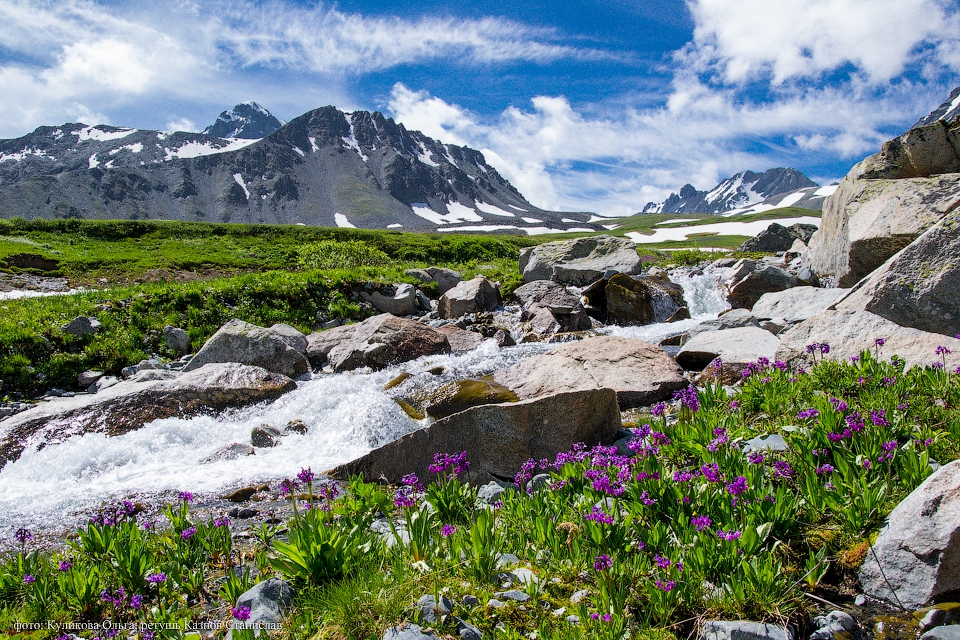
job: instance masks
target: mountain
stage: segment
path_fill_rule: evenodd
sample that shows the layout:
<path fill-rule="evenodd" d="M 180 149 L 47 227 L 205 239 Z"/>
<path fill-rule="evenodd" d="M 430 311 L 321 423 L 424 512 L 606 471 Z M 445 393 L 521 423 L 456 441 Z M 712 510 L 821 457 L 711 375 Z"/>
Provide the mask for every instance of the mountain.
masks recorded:
<path fill-rule="evenodd" d="M 710 191 L 699 191 L 689 184 L 683 186 L 679 193 L 673 193 L 662 203 L 649 203 L 643 208 L 642 213 L 725 213 L 759 203 L 773 196 L 785 194 L 806 188 L 815 188 L 820 187 L 797 170 L 789 168 L 772 168 L 761 174 L 750 171 L 741 172 L 722 181 Z"/>
<path fill-rule="evenodd" d="M 960 118 L 960 87 L 956 87 L 950 94 L 946 101 L 933 111 L 913 125 L 911 129 L 935 123 L 939 120 L 942 120 L 949 124 Z"/>
<path fill-rule="evenodd" d="M 532 205 L 475 150 L 439 142 L 373 111 L 342 112 L 331 106 L 308 111 L 261 139 L 224 138 L 202 133 L 166 132 L 100 125 L 71 124 L 41 127 L 21 138 L 0 141 L 0 216 L 34 218 L 153 219 L 247 223 L 272 223 L 424 230 L 544 233 L 549 231 L 600 230 L 590 213 L 547 212 Z"/>
<path fill-rule="evenodd" d="M 264 138 L 280 128 L 284 124 L 256 102 L 248 102 L 236 105 L 232 110 L 222 112 L 215 123 L 203 130 L 202 134 L 223 138 L 257 139 Z"/>

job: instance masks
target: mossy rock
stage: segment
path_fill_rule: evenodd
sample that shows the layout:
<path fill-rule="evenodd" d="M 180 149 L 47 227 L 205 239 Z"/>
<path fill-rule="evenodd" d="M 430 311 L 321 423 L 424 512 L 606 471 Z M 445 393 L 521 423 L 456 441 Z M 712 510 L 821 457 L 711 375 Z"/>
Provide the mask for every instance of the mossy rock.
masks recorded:
<path fill-rule="evenodd" d="M 498 383 L 481 379 L 464 379 L 449 383 L 439 388 L 427 401 L 425 412 L 431 417 L 438 419 L 451 415 L 475 406 L 508 402 L 516 402 L 520 399 L 512 390 Z"/>
<path fill-rule="evenodd" d="M 417 421 L 425 419 L 425 415 L 406 400 L 402 398 L 396 398 L 392 398 L 408 416 Z"/>
<path fill-rule="evenodd" d="M 391 389 L 398 386 L 413 376 L 413 375 L 408 372 L 403 372 L 388 382 L 383 388 L 384 391 Z"/>

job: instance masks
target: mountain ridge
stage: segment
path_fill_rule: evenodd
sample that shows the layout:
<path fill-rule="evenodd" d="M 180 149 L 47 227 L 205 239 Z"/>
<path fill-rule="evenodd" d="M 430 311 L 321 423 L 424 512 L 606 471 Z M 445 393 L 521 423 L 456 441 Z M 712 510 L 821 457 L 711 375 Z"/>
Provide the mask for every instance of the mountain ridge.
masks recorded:
<path fill-rule="evenodd" d="M 795 169 L 782 167 L 778 167 L 759 173 L 751 171 L 740 172 L 722 181 L 709 191 L 699 191 L 690 184 L 684 185 L 678 193 L 672 193 L 661 203 L 649 202 L 643 208 L 641 213 L 697 213 L 722 214 L 760 203 L 774 196 L 787 194 L 804 189 L 816 188 L 820 186 Z"/>

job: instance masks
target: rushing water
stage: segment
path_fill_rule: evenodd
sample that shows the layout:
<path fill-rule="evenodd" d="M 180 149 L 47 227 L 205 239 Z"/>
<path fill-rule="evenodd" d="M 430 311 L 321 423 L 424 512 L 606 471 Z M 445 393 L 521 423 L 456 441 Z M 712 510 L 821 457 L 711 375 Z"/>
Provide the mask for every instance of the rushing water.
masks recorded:
<path fill-rule="evenodd" d="M 305 466 L 320 471 L 352 459 L 423 425 L 408 417 L 381 388 L 403 370 L 415 376 L 403 385 L 408 390 L 431 388 L 456 378 L 481 376 L 557 346 L 540 342 L 501 349 L 490 339 L 468 354 L 425 357 L 384 371 L 318 375 L 276 401 L 212 416 L 157 420 L 136 431 L 110 438 L 100 434 L 86 434 L 38 450 L 32 448 L 0 472 L 0 522 L 13 526 L 49 527 L 51 523 L 68 524 L 83 512 L 107 500 L 174 490 L 189 490 L 196 493 L 214 493 L 250 482 L 291 476 Z M 727 304 L 716 289 L 716 277 L 699 275 L 673 277 L 683 288 L 694 319 L 677 323 L 603 329 L 604 333 L 655 341 L 685 329 L 724 310 Z M 231 443 L 249 442 L 251 430 L 263 424 L 280 427 L 297 418 L 310 426 L 306 435 L 289 434 L 274 448 L 256 450 L 256 455 L 204 464 L 209 455 Z M 438 376 L 427 371 L 438 366 L 445 370 Z"/>

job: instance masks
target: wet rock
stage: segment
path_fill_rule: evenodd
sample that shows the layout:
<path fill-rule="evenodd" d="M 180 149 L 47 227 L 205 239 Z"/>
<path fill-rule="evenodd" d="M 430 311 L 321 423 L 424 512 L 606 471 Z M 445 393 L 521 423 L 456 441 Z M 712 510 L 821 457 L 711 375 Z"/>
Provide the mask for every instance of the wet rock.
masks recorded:
<path fill-rule="evenodd" d="M 621 407 L 626 408 L 650 404 L 670 397 L 673 391 L 686 387 L 688 383 L 682 376 L 682 370 L 661 348 L 640 340 L 608 336 L 600 336 L 566 344 L 540 355 L 528 357 L 508 368 L 494 373 L 494 380 L 511 389 L 522 399 L 534 398 L 562 391 L 607 388 L 615 389 Z"/>
<path fill-rule="evenodd" d="M 524 283 L 540 280 L 551 280 L 561 284 L 583 287 L 598 280 L 606 274 L 618 273 L 639 274 L 642 269 L 642 262 L 637 252 L 635 243 L 627 239 L 603 235 L 546 243 L 520 251 L 519 266 Z"/>
<path fill-rule="evenodd" d="M 484 339 L 482 335 L 477 332 L 462 329 L 452 324 L 447 324 L 436 330 L 445 335 L 453 353 L 461 354 L 472 350 L 481 345 Z"/>
<path fill-rule="evenodd" d="M 746 327 L 759 327 L 759 322 L 752 312 L 745 309 L 731 309 L 715 319 L 703 322 L 689 329 L 681 335 L 678 346 L 682 346 L 688 342 L 695 336 L 701 333 L 712 331 Z"/>
<path fill-rule="evenodd" d="M 164 336 L 166 344 L 176 355 L 181 355 L 189 352 L 191 347 L 191 342 L 187 332 L 180 328 L 169 325 L 164 325 Z"/>
<path fill-rule="evenodd" d="M 248 486 L 234 491 L 223 496 L 223 499 L 233 502 L 238 503 L 244 502 L 248 500 L 256 493 L 258 487 Z"/>
<path fill-rule="evenodd" d="M 930 476 L 898 505 L 889 516 L 859 572 L 860 583 L 865 594 L 910 609 L 918 609 L 933 598 L 960 590 L 960 461 L 955 461 L 942 467 Z"/>
<path fill-rule="evenodd" d="M 204 413 L 218 413 L 229 408 L 240 407 L 278 398 L 297 386 L 287 377 L 258 368 L 234 363 L 211 364 L 169 380 L 141 381 L 137 379 L 121 382 L 98 393 L 51 401 L 0 422 L 0 463 L 17 459 L 25 446 L 31 441 L 43 439 L 51 443 L 60 442 L 74 435 L 96 432 L 118 435 L 134 430 L 153 420 L 172 417 L 188 417 Z"/>
<path fill-rule="evenodd" d="M 318 367 L 328 365 L 336 372 L 348 371 L 367 366 L 377 370 L 424 356 L 450 352 L 450 346 L 445 335 L 436 330 L 417 321 L 396 317 L 390 314 L 383 314 L 366 319 L 362 322 L 312 334 L 308 338 L 307 354 L 312 364 Z"/>
<path fill-rule="evenodd" d="M 753 307 L 752 313 L 757 319 L 766 320 L 777 318 L 782 320 L 789 324 L 795 324 L 808 319 L 832 306 L 850 292 L 846 290 L 834 288 L 830 289 L 805 286 L 799 286 L 782 291 L 764 294 Z"/>
<path fill-rule="evenodd" d="M 547 280 L 540 280 L 523 285 L 514 291 L 514 296 L 522 307 L 521 321 L 531 321 L 536 331 L 542 335 L 551 335 L 558 332 L 578 331 L 590 329 L 592 325 L 589 317 L 581 304 L 579 296 L 570 293 L 563 285 Z"/>
<path fill-rule="evenodd" d="M 783 627 L 778 625 L 746 621 L 709 621 L 703 624 L 700 635 L 700 640 L 793 640 L 794 636 L 792 629 L 788 627 Z"/>
<path fill-rule="evenodd" d="M 259 367 L 292 378 L 296 378 L 310 372 L 310 366 L 304 353 L 290 346 L 292 339 L 286 329 L 276 331 L 234 319 L 222 326 L 203 346 L 184 368 L 184 372 L 194 371 L 210 363 L 237 363 Z"/>
<path fill-rule="evenodd" d="M 683 312 L 686 307 L 681 286 L 656 278 L 648 277 L 634 277 L 624 274 L 617 274 L 610 278 L 604 290 L 607 323 L 622 326 L 640 326 L 657 322 L 675 321 L 689 317 L 689 311 Z"/>
<path fill-rule="evenodd" d="M 915 619 L 918 619 L 921 630 L 925 631 L 938 626 L 947 625 L 952 625 L 960 623 L 960 603 L 954 602 L 944 602 L 916 611 L 913 615 Z"/>
<path fill-rule="evenodd" d="M 388 313 L 398 316 L 416 315 L 420 310 L 420 306 L 417 296 L 417 289 L 411 284 L 397 284 L 390 288 L 385 294 L 377 291 L 371 293 L 361 292 L 361 297 L 368 302 L 378 311 L 382 313 Z"/>
<path fill-rule="evenodd" d="M 253 518 L 259 515 L 259 511 L 251 508 L 241 508 L 237 507 L 230 510 L 227 514 L 232 518 L 244 520 Z"/>
<path fill-rule="evenodd" d="M 744 259 L 732 266 L 724 282 L 724 286 L 728 292 L 727 301 L 734 308 L 751 309 L 765 293 L 780 291 L 797 286 L 799 282 L 797 278 L 782 269 L 766 262 Z"/>
<path fill-rule="evenodd" d="M 486 484 L 500 477 L 512 477 L 525 460 L 549 458 L 579 442 L 590 444 L 612 442 L 620 426 L 620 416 L 614 392 L 608 388 L 587 391 L 567 392 L 531 400 L 474 407 L 439 420 L 428 426 L 408 434 L 332 471 L 331 475 L 342 478 L 361 473 L 370 478 L 384 477 L 390 482 L 399 482 L 404 475 L 412 472 L 425 481 L 435 475 L 427 469 L 433 463 L 433 453 L 466 451 L 471 464 L 471 483 Z"/>
<path fill-rule="evenodd" d="M 413 377 L 413 374 L 407 372 L 403 372 L 397 376 L 384 385 L 383 390 L 386 391 L 396 387 L 402 384 L 407 380 Z"/>
<path fill-rule="evenodd" d="M 716 358 L 720 358 L 725 366 L 732 366 L 756 361 L 763 356 L 773 362 L 780 342 L 778 338 L 767 331 L 758 327 L 741 327 L 697 334 L 683 345 L 675 357 L 677 361 L 685 370 L 702 370 Z"/>
<path fill-rule="evenodd" d="M 483 276 L 478 276 L 471 280 L 462 282 L 448 291 L 440 298 L 438 310 L 441 318 L 447 319 L 460 317 L 469 313 L 476 313 L 495 310 L 500 304 L 499 284 L 491 282 Z"/>
<path fill-rule="evenodd" d="M 102 329 L 102 325 L 95 317 L 77 316 L 67 324 L 61 327 L 61 332 L 76 336 L 92 335 L 98 332 Z"/>
<path fill-rule="evenodd" d="M 479 379 L 463 379 L 446 384 L 433 393 L 427 402 L 425 408 L 425 413 L 431 417 L 437 419 L 443 418 L 475 406 L 508 402 L 519 402 L 519 397 L 507 387 L 492 381 Z"/>
<path fill-rule="evenodd" d="M 262 425 L 253 429 L 251 433 L 251 444 L 257 448 L 271 448 L 277 445 L 282 435 L 282 433 L 277 429 L 268 425 Z"/>
<path fill-rule="evenodd" d="M 848 640 L 859 635 L 859 627 L 855 619 L 844 611 L 831 611 L 825 616 L 819 616 L 815 618 L 813 622 L 816 629 L 810 636 L 808 640 Z"/>
<path fill-rule="evenodd" d="M 289 433 L 296 433 L 302 435 L 306 434 L 309 430 L 309 427 L 304 421 L 297 419 L 288 422 L 285 427 L 285 431 Z"/>
<path fill-rule="evenodd" d="M 232 460 L 249 455 L 255 455 L 255 450 L 251 445 L 243 443 L 233 443 L 219 449 L 202 461 L 203 464 L 224 460 Z"/>

